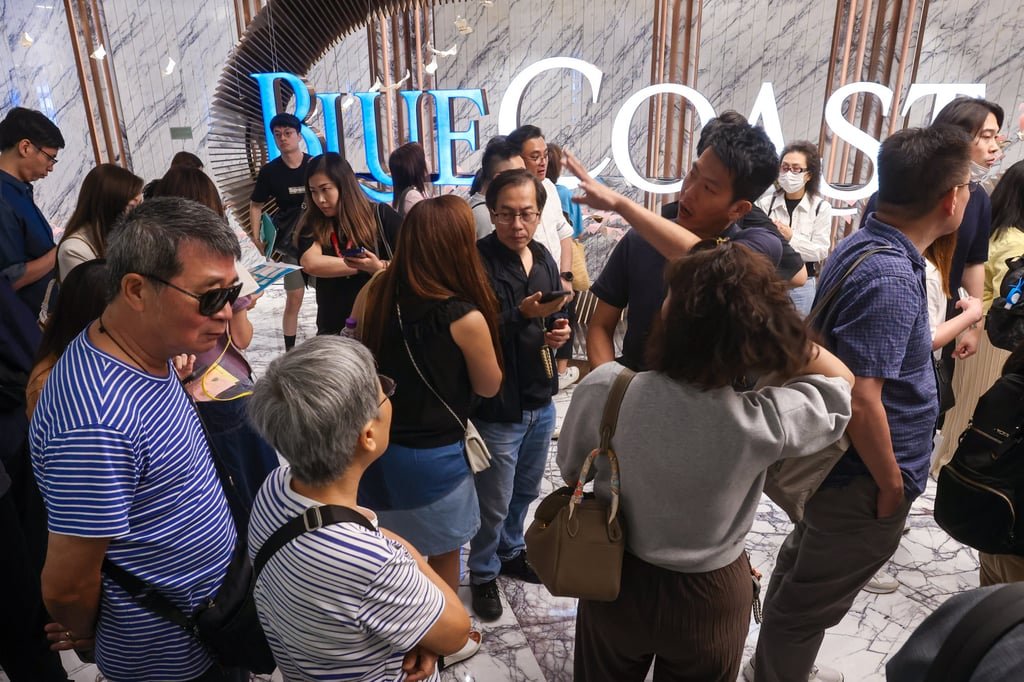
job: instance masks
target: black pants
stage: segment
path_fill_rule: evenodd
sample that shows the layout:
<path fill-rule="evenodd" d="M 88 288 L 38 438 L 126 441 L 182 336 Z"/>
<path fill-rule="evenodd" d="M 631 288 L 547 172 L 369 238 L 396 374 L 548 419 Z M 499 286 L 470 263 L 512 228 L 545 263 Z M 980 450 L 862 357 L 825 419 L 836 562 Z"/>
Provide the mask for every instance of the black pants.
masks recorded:
<path fill-rule="evenodd" d="M 4 552 L 0 564 L 0 582 L 3 592 L 0 600 L 0 666 L 12 682 L 64 682 L 68 679 L 58 653 L 50 651 L 43 627 L 51 620 L 43 604 L 41 596 L 40 575 L 45 557 L 48 532 L 45 509 L 29 464 L 28 446 L 25 442 L 19 455 L 3 462 L 11 479 L 11 488 L 0 499 L 0 551 Z"/>
<path fill-rule="evenodd" d="M 729 565 L 707 573 L 680 573 L 656 567 L 626 552 L 623 561 L 620 595 L 613 603 L 580 600 L 577 614 L 574 677 L 575 682 L 600 681 L 643 681 L 654 660 L 654 681 L 735 682 L 739 674 L 744 644 L 748 632 L 753 598 L 753 586 L 748 558 L 745 553 Z"/>

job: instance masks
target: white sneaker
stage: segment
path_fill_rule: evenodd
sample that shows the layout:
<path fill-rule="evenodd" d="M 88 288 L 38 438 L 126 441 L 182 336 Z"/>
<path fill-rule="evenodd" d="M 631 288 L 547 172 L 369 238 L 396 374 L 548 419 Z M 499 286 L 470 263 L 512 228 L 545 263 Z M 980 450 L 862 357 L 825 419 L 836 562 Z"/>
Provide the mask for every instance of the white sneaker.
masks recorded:
<path fill-rule="evenodd" d="M 808 682 L 844 682 L 844 677 L 842 673 L 834 669 L 822 666 L 814 665 L 808 677 Z M 752 658 L 747 661 L 741 674 L 746 682 L 754 682 L 754 669 L 753 660 Z"/>
<path fill-rule="evenodd" d="M 579 379 L 580 373 L 579 369 L 574 366 L 567 366 L 566 371 L 558 374 L 558 390 L 561 391 L 572 385 Z"/>
<path fill-rule="evenodd" d="M 899 586 L 899 582 L 896 577 L 884 571 L 878 571 L 872 579 L 864 586 L 863 590 L 875 594 L 887 594 L 895 592 Z"/>

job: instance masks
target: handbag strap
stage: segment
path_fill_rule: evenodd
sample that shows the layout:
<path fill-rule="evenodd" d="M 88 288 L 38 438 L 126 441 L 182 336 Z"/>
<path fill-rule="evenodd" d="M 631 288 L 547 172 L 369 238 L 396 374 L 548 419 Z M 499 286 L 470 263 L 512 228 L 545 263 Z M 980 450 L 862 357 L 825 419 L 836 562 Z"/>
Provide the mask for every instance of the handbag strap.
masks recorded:
<path fill-rule="evenodd" d="M 463 431 L 468 430 L 468 423 L 465 425 L 455 412 L 426 378 L 415 359 L 405 333 L 402 318 L 400 306 L 396 300 L 395 307 L 399 326 L 403 343 L 411 363 L 422 382 L 441 403 L 457 422 Z"/>
<path fill-rule="evenodd" d="M 198 632 L 196 624 L 192 617 L 186 614 L 166 597 L 157 590 L 155 586 L 141 579 L 105 557 L 102 564 L 102 572 L 127 592 L 138 605 L 173 623 L 198 638 Z"/>
<path fill-rule="evenodd" d="M 385 247 L 388 256 L 388 260 L 393 260 L 393 251 L 390 243 L 383 228 L 383 223 L 380 214 L 385 204 L 378 203 L 374 212 L 378 231 L 378 233 Z"/>
<path fill-rule="evenodd" d="M 590 468 L 597 456 L 603 453 L 608 458 L 610 466 L 610 483 L 611 501 L 609 519 L 609 524 L 616 518 L 620 499 L 620 480 L 617 456 L 611 446 L 611 441 L 616 429 L 621 403 L 628 388 L 636 373 L 628 368 L 623 368 L 614 381 L 607 397 L 600 425 L 600 442 L 598 447 L 591 451 L 583 462 L 579 476 L 569 504 L 569 518 L 571 518 L 576 505 L 581 503 L 583 496 L 583 488 L 588 476 Z"/>
<path fill-rule="evenodd" d="M 356 523 L 373 532 L 378 530 L 365 516 L 350 508 L 338 505 L 311 506 L 281 526 L 270 536 L 257 553 L 253 563 L 253 581 L 257 580 L 265 565 L 275 553 L 287 544 L 305 533 L 327 526 L 347 522 Z"/>
<path fill-rule="evenodd" d="M 848 268 L 837 283 L 829 290 L 827 294 L 819 299 L 818 303 L 810 312 L 807 317 L 808 322 L 815 320 L 829 305 L 838 293 L 845 281 L 849 278 L 856 268 L 862 264 L 869 257 L 877 253 L 888 251 L 896 251 L 892 247 L 886 246 L 882 246 L 867 250 L 859 256 Z"/>
<path fill-rule="evenodd" d="M 1024 621 L 1024 583 L 1011 583 L 994 590 L 969 610 L 958 622 L 946 638 L 931 664 L 925 682 L 967 682 L 988 651 L 1009 631 Z"/>

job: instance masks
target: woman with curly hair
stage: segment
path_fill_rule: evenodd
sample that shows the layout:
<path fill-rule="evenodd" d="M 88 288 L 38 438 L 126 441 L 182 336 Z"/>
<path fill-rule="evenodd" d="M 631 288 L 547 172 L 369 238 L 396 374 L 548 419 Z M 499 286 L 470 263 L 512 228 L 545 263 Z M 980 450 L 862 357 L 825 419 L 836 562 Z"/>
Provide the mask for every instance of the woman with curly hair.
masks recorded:
<path fill-rule="evenodd" d="M 668 294 L 648 347 L 648 371 L 637 373 L 623 398 L 612 446 L 618 456 L 626 545 L 619 597 L 613 602 L 580 601 L 577 616 L 574 680 L 644 680 L 653 659 L 656 677 L 733 681 L 737 679 L 753 601 L 751 569 L 744 547 L 764 485 L 766 468 L 781 459 L 814 454 L 840 437 L 850 419 L 852 374 L 835 356 L 810 341 L 805 328 L 771 262 L 740 244 L 703 242 L 667 269 Z M 609 362 L 590 373 L 575 390 L 558 442 L 558 463 L 565 480 L 574 486 L 583 461 L 599 442 L 599 426 L 608 392 L 623 367 Z M 597 495 L 608 497 L 610 471 L 605 458 L 595 460 Z M 737 389 L 754 377 L 768 373 L 785 379 L 773 386 L 755 390 Z"/>

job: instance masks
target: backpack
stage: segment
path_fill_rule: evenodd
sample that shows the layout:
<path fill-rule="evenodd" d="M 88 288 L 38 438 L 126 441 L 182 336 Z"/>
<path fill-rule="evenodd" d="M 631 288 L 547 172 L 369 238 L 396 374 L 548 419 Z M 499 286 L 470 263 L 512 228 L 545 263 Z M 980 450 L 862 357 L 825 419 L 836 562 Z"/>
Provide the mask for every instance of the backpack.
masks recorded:
<path fill-rule="evenodd" d="M 1013 351 L 1024 339 L 1024 288 L 1024 255 L 1005 260 L 1009 269 L 1000 284 L 999 296 L 994 299 L 985 319 L 985 328 L 993 346 L 1006 350 Z"/>
<path fill-rule="evenodd" d="M 1024 392 L 1024 375 L 1011 373 L 1000 377 L 980 398 L 967 428 L 960 437 L 959 443 L 951 461 L 939 473 L 934 510 L 934 517 L 939 526 L 957 541 L 987 553 L 1024 555 L 1024 519 L 1017 511 L 1024 512 Z"/>

